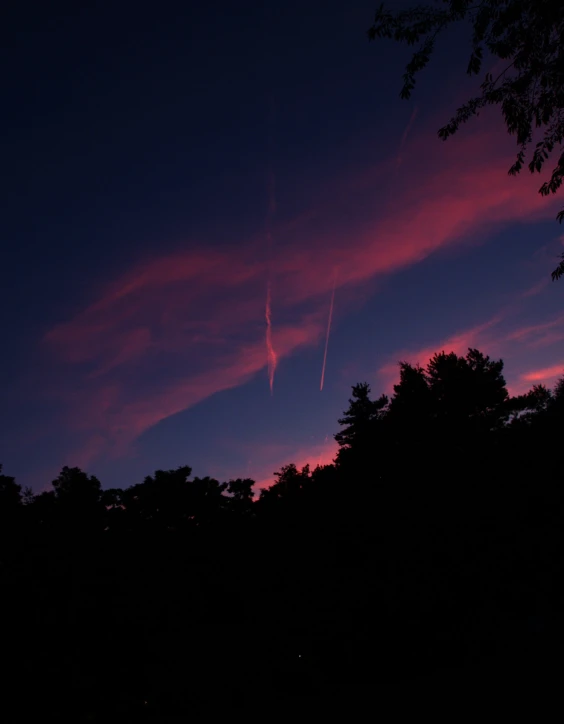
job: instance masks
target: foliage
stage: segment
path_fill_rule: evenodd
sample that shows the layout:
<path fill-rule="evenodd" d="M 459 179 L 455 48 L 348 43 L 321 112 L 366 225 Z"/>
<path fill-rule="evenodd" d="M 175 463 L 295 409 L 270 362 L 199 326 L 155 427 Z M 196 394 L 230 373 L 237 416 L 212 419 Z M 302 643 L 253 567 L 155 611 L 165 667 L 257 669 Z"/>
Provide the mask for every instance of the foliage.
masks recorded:
<path fill-rule="evenodd" d="M 461 126 L 489 105 L 500 106 L 508 133 L 516 137 L 518 149 L 516 159 L 509 171 L 510 176 L 519 173 L 528 159 L 528 168 L 531 173 L 540 172 L 553 152 L 558 156 L 550 177 L 538 190 L 544 196 L 556 193 L 564 181 L 564 70 L 564 4 L 559 0 L 442 0 L 435 6 L 418 6 L 392 13 L 382 4 L 377 10 L 373 24 L 368 31 L 369 39 L 386 38 L 410 45 L 419 45 L 406 67 L 400 96 L 407 100 L 415 87 L 416 75 L 428 65 L 439 35 L 449 27 L 463 20 L 472 26 L 471 46 L 467 69 L 467 75 L 478 75 L 482 70 L 486 53 L 502 62 L 504 67 L 498 74 L 486 73 L 480 87 L 481 92 L 462 105 L 438 134 L 443 141 L 455 134 Z M 563 261 L 551 275 L 554 281 L 564 274 L 564 254 Z M 564 218 L 564 209 L 556 216 L 561 223 Z M 536 141 L 540 131 L 543 137 Z"/>
<path fill-rule="evenodd" d="M 380 420 L 385 413 L 388 403 L 387 395 L 382 395 L 377 401 L 370 400 L 370 386 L 366 383 L 360 383 L 352 387 L 352 397 L 349 401 L 349 408 L 344 412 L 344 417 L 337 421 L 344 428 L 334 436 L 340 447 L 341 461 L 348 450 L 367 451 L 367 447 L 371 441 L 376 423 Z"/>
<path fill-rule="evenodd" d="M 19 505 L 21 501 L 21 486 L 16 483 L 14 477 L 9 476 L 2 474 L 2 466 L 0 463 L 0 511 L 7 511 Z"/>
<path fill-rule="evenodd" d="M 57 499 L 66 502 L 75 506 L 86 506 L 98 503 L 101 495 L 101 487 L 100 482 L 95 476 L 89 476 L 77 467 L 71 468 L 64 466 L 59 475 L 52 483 L 53 490 Z"/>

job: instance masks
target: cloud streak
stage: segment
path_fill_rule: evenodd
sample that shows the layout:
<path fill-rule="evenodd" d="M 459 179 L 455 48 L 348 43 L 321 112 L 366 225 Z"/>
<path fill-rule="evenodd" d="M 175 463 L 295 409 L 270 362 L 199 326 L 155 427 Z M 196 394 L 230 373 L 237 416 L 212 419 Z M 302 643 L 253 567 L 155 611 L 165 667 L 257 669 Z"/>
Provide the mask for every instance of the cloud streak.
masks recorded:
<path fill-rule="evenodd" d="M 564 360 L 561 363 L 545 368 L 530 371 L 522 375 L 522 379 L 528 382 L 539 383 L 546 383 L 560 377 L 564 377 Z"/>
<path fill-rule="evenodd" d="M 515 341 L 525 343 L 532 348 L 549 346 L 564 339 L 564 315 L 559 315 L 554 318 L 545 322 L 541 322 L 537 324 L 520 327 L 509 334 L 507 338 L 510 341 Z"/>

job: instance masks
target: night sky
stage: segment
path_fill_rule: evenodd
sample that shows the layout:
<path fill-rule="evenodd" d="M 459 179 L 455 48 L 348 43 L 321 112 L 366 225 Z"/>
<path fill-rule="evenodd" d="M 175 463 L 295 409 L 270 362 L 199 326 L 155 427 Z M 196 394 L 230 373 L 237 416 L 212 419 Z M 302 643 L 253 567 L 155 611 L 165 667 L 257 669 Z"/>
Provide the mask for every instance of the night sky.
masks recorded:
<path fill-rule="evenodd" d="M 156 469 L 189 464 L 199 476 L 252 477 L 264 485 L 282 464 L 329 463 L 336 447 L 333 438 L 353 384 L 368 380 L 375 396 L 391 391 L 401 360 L 424 363 L 434 351 L 465 353 L 470 345 L 504 361 L 509 390 L 518 394 L 541 382 L 551 386 L 564 370 L 564 284 L 549 281 L 564 239 L 555 217 L 561 198 L 542 199 L 536 192 L 543 179 L 525 173 L 514 179 L 507 175 L 516 147 L 496 109 L 480 116 L 445 143 L 435 133 L 480 82 L 464 77 L 467 61 L 463 30 L 444 39 L 410 102 L 400 100 L 401 77 L 410 49 L 366 39 L 377 1 L 165 2 L 90 2 L 19 4 L 2 18 L 1 342 L 0 369 L 2 414 L 0 456 L 5 472 L 37 491 L 49 484 L 63 465 L 78 466 L 99 477 L 104 487 L 132 485 Z M 333 310 L 323 387 L 320 391 L 328 321 Z"/>

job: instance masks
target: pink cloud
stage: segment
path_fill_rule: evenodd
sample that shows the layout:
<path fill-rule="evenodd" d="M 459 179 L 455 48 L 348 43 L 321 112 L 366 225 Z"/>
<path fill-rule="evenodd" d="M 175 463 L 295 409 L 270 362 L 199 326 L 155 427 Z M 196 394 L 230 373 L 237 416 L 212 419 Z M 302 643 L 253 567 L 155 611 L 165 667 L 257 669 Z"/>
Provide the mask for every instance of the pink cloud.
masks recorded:
<path fill-rule="evenodd" d="M 548 346 L 564 339 L 564 315 L 559 315 L 551 320 L 536 324 L 519 327 L 507 336 L 507 341 L 516 341 L 527 344 L 530 348 Z"/>
<path fill-rule="evenodd" d="M 523 292 L 521 296 L 525 298 L 538 295 L 548 286 L 550 280 L 546 274 L 543 279 L 530 287 Z"/>
<path fill-rule="evenodd" d="M 548 383 L 549 381 L 553 381 L 557 378 L 564 376 L 564 361 L 558 364 L 545 368 L 529 371 L 521 376 L 524 381 L 536 383 Z"/>
<path fill-rule="evenodd" d="M 404 139 L 404 150 L 412 159 L 409 181 L 398 197 L 383 201 L 379 181 L 393 173 L 393 158 L 367 173 L 361 171 L 333 182 L 316 194 L 311 211 L 272 230 L 277 241 L 268 260 L 264 239 L 236 240 L 222 248 L 198 244 L 140 262 L 110 283 L 85 311 L 49 330 L 44 339 L 66 384 L 56 386 L 57 394 L 68 402 L 68 423 L 96 441 L 84 446 L 95 457 L 105 448 L 121 454 L 145 430 L 214 394 L 242 384 L 267 367 L 264 306 L 268 270 L 271 278 L 271 341 L 279 361 L 323 339 L 327 300 L 333 285 L 333 269 L 338 269 L 338 316 L 346 314 L 350 292 L 378 276 L 392 273 L 472 234 L 485 233 L 495 224 L 552 214 L 551 201 L 537 196 L 537 178 L 508 179 L 506 172 L 512 154 L 500 153 L 499 136 L 488 132 L 462 138 L 456 143 L 435 143 L 433 133 Z M 463 353 L 489 326 L 483 326 L 444 341 L 441 347 Z M 437 346 L 408 357 L 423 360 L 437 350 Z M 391 365 L 379 372 L 391 378 Z"/>

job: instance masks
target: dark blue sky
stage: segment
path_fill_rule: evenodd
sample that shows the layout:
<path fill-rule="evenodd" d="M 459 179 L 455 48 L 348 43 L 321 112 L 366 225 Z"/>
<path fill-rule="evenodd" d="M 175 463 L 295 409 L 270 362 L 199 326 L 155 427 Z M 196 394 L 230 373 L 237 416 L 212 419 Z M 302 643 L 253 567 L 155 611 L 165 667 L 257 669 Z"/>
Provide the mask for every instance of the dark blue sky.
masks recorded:
<path fill-rule="evenodd" d="M 418 361 L 443 348 L 463 352 L 469 344 L 505 361 L 511 391 L 524 391 L 536 380 L 552 384 L 564 366 L 562 287 L 548 281 L 562 244 L 553 201 L 537 197 L 538 179 L 506 177 L 514 146 L 495 113 L 484 115 L 446 143 L 438 142 L 436 130 L 475 85 L 465 79 L 464 29 L 444 40 L 410 103 L 398 98 L 407 49 L 366 41 L 375 2 L 309 2 L 275 3 L 32 3 L 9 11 L 3 24 L 0 56 L 3 72 L 1 261 L 2 417 L 0 456 L 7 472 L 37 489 L 49 483 L 63 464 L 79 465 L 98 475 L 104 485 L 128 485 L 157 468 L 189 463 L 197 474 L 224 477 L 250 475 L 263 482 L 282 464 L 329 461 L 338 418 L 356 381 L 369 380 L 376 395 L 392 387 L 398 358 Z M 271 341 L 277 361 L 270 395 L 265 316 L 268 287 L 271 291 Z M 335 301 L 323 391 L 319 383 L 333 282 Z"/>

